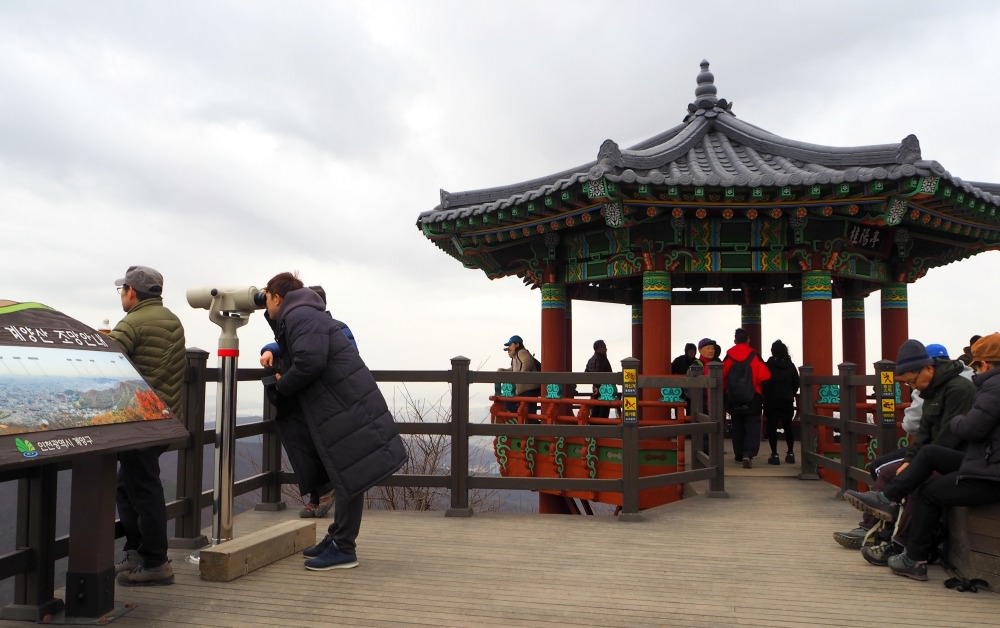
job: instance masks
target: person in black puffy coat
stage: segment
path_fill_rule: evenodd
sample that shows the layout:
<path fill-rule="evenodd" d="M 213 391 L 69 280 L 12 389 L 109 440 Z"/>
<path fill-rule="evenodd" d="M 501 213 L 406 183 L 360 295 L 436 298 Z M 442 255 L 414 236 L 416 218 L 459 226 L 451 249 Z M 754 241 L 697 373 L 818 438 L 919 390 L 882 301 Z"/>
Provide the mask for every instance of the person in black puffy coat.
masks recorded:
<path fill-rule="evenodd" d="M 267 317 L 275 332 L 275 339 L 280 348 L 277 379 L 272 392 L 279 402 L 292 398 L 304 420 L 318 456 L 335 490 L 334 520 L 321 542 L 304 550 L 305 566 L 310 571 L 357 567 L 356 542 L 360 529 L 366 491 L 401 468 L 407 460 L 406 451 L 386 402 L 372 374 L 361 358 L 347 326 L 330 315 L 321 297 L 290 273 L 281 273 L 272 278 L 265 288 Z"/>
<path fill-rule="evenodd" d="M 771 452 L 767 463 L 779 466 L 780 460 L 777 449 L 778 438 L 777 431 L 779 427 L 783 429 L 787 449 L 785 459 L 785 463 L 795 464 L 794 447 L 794 436 L 792 425 L 795 409 L 795 397 L 800 386 L 798 370 L 791 360 L 787 346 L 780 339 L 771 344 L 771 356 L 766 363 L 772 377 L 762 383 L 763 399 L 763 407 L 767 421 L 767 433 Z"/>

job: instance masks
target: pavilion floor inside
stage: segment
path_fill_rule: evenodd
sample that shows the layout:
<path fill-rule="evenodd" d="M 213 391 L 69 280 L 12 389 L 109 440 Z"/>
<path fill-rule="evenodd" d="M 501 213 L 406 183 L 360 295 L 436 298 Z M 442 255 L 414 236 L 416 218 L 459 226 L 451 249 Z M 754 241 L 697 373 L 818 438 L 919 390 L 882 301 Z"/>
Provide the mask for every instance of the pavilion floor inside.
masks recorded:
<path fill-rule="evenodd" d="M 214 626 L 423 625 L 446 626 L 498 625 L 689 626 L 858 626 L 862 625 L 995 626 L 999 599 L 992 593 L 959 593 L 942 586 L 948 575 L 939 565 L 929 568 L 929 582 L 915 582 L 866 563 L 857 551 L 844 550 L 831 539 L 832 531 L 855 528 L 859 513 L 837 497 L 837 489 L 823 482 L 797 480 L 797 465 L 766 465 L 767 444 L 753 469 L 745 470 L 727 455 L 726 498 L 705 498 L 704 486 L 696 485 L 699 495 L 647 511 L 640 522 L 619 522 L 610 517 L 479 512 L 470 518 L 447 518 L 440 512 L 366 512 L 359 544 L 359 568 L 315 573 L 303 569 L 301 556 L 292 556 L 229 583 L 202 581 L 185 550 L 171 550 L 177 583 L 169 587 L 117 588 L 116 601 L 135 607 L 112 622 L 117 626 Z M 280 512 L 246 512 L 236 517 L 236 536 L 298 516 L 296 506 Z M 317 520 L 317 537 L 322 537 L 329 519 Z"/>

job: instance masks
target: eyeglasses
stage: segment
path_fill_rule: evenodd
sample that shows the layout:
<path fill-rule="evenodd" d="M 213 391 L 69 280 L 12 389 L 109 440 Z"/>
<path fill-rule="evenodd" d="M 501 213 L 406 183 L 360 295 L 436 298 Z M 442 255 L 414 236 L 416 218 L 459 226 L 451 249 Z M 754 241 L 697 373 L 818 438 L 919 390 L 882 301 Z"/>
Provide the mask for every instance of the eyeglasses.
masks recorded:
<path fill-rule="evenodd" d="M 116 287 L 116 289 L 119 295 L 123 294 L 123 293 L 129 289 L 129 287 L 127 284 L 123 284 L 123 285 Z"/>

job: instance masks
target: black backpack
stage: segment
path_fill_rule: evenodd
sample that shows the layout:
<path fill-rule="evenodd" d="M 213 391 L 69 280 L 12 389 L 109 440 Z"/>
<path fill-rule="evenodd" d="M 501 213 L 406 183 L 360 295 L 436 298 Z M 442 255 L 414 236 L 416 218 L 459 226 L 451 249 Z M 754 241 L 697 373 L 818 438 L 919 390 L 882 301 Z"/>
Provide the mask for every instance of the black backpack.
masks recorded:
<path fill-rule="evenodd" d="M 727 405 L 734 410 L 745 410 L 749 409 L 754 398 L 755 394 L 752 375 L 752 361 L 757 355 L 752 351 L 745 360 L 740 361 L 730 357 L 731 363 L 727 378 L 726 394 L 725 394 Z"/>

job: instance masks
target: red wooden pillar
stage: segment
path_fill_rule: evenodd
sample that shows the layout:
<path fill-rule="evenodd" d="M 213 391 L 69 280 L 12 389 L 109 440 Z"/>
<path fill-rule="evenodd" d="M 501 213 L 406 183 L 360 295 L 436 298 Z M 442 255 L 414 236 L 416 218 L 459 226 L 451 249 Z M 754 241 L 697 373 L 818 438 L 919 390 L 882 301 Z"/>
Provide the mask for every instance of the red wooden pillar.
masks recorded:
<path fill-rule="evenodd" d="M 861 375 L 866 374 L 865 319 L 865 306 L 863 297 L 844 297 L 842 301 L 842 349 L 843 361 L 853 363 L 857 366 L 856 374 Z"/>
<path fill-rule="evenodd" d="M 541 285 L 542 303 L 541 334 L 541 361 L 545 372 L 556 372 L 567 371 L 567 350 L 565 345 L 567 337 L 567 314 L 565 285 L 560 283 L 550 283 Z"/>
<path fill-rule="evenodd" d="M 867 364 L 865 340 L 866 336 L 865 325 L 865 305 L 863 297 L 844 297 L 842 301 L 842 348 L 843 362 L 856 364 L 856 374 L 863 375 L 867 372 Z M 859 387 L 857 402 L 864 402 L 866 393 L 864 387 Z"/>
<path fill-rule="evenodd" d="M 632 328 L 632 351 L 631 356 L 642 362 L 643 354 L 643 307 L 640 303 L 639 305 L 632 305 L 631 322 Z"/>
<path fill-rule="evenodd" d="M 825 270 L 804 271 L 802 278 L 802 323 L 803 345 L 803 363 L 812 367 L 815 375 L 833 375 L 832 340 L 832 278 L 830 272 Z"/>
<path fill-rule="evenodd" d="M 567 330 L 567 302 L 565 285 L 560 283 L 548 283 L 541 286 L 542 303 L 541 324 L 541 349 L 543 372 L 562 372 L 570 370 L 567 366 L 568 351 L 565 345 L 568 337 Z M 569 514 L 570 510 L 564 497 L 539 491 L 539 513 Z"/>
<path fill-rule="evenodd" d="M 564 341 L 565 349 L 565 359 L 566 371 L 571 371 L 575 370 L 573 364 L 573 351 L 572 309 L 572 300 L 566 297 L 565 302 L 565 337 Z"/>
<path fill-rule="evenodd" d="M 743 304 L 741 307 L 741 327 L 747 332 L 749 340 L 750 346 L 754 348 L 762 360 L 766 361 L 767 355 L 763 353 L 763 348 L 761 334 L 762 321 L 761 320 L 761 306 L 758 304 Z"/>
<path fill-rule="evenodd" d="M 884 286 L 881 291 L 881 335 L 882 359 L 895 361 L 899 347 L 909 337 L 908 330 L 908 295 L 906 283 L 892 283 Z"/>
<path fill-rule="evenodd" d="M 833 375 L 832 340 L 832 278 L 830 272 L 825 270 L 805 271 L 802 276 L 802 312 L 803 364 L 812 366 L 814 375 Z M 817 431 L 816 447 L 821 454 L 831 456 L 840 454 L 840 445 L 835 443 L 832 429 L 821 426 Z M 829 469 L 819 468 L 819 475 L 830 482 L 835 475 Z M 819 386 L 812 386 L 811 399 L 818 399 Z M 813 444 L 802 444 L 803 450 Z"/>
<path fill-rule="evenodd" d="M 670 276 L 667 271 L 646 271 L 643 276 L 642 333 L 642 353 L 641 372 L 646 375 L 669 375 L 671 359 L 670 355 L 671 331 L 671 285 Z M 645 400 L 658 400 L 660 396 L 659 390 L 645 388 L 641 397 Z M 643 411 L 647 418 L 666 418 L 666 410 L 656 412 Z"/>

